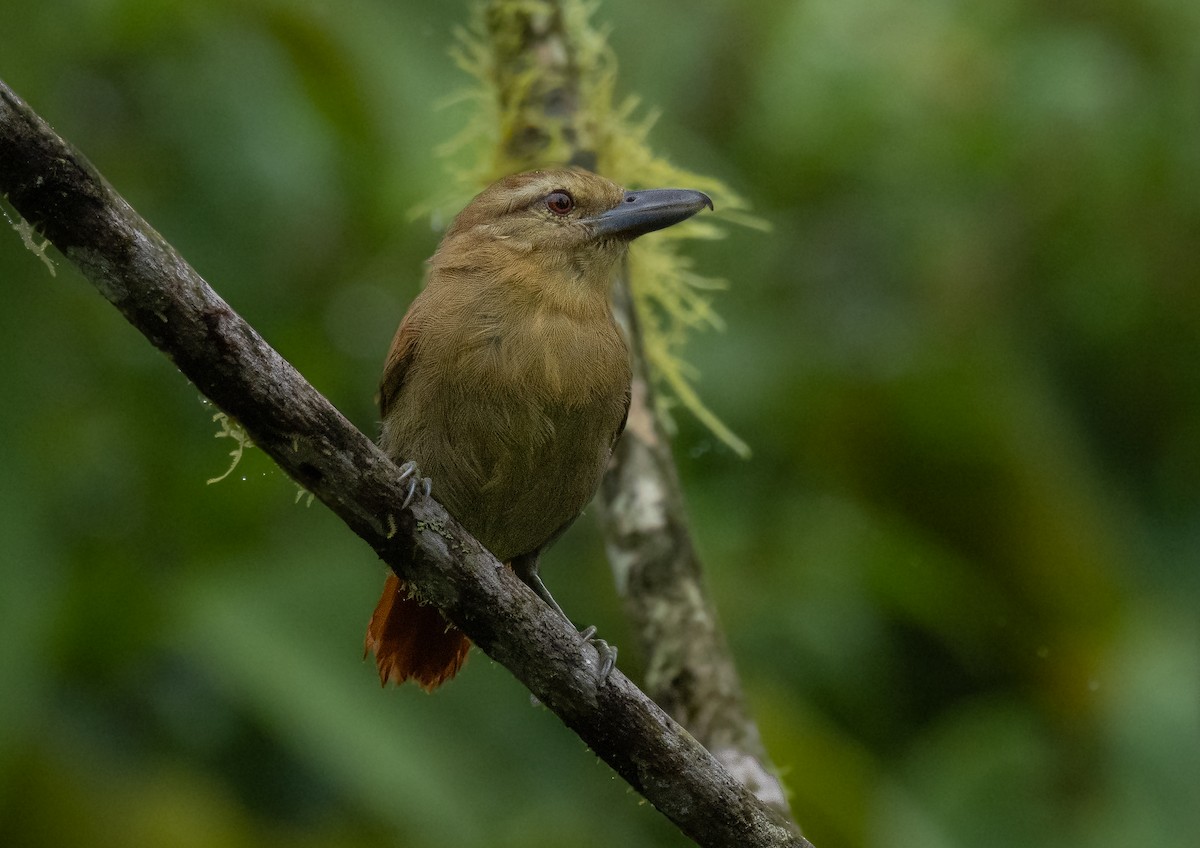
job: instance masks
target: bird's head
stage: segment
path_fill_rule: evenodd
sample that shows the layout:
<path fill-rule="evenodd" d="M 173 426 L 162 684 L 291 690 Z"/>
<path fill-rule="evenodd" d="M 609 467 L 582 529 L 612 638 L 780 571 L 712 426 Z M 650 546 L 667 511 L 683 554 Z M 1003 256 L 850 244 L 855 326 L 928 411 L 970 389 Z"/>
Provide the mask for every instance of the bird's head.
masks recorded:
<path fill-rule="evenodd" d="M 474 272 L 496 270 L 508 274 L 517 268 L 522 276 L 591 279 L 606 287 L 610 270 L 635 237 L 682 222 L 713 202 L 698 191 L 667 189 L 628 191 L 609 180 L 577 167 L 523 172 L 498 180 L 474 198 L 455 219 L 433 261 L 435 267 L 470 269 Z"/>

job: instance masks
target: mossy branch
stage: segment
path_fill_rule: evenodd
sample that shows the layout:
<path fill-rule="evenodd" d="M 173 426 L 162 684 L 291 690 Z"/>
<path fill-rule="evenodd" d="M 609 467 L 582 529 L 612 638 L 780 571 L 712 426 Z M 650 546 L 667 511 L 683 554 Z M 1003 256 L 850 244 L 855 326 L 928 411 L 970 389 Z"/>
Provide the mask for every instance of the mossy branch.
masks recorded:
<path fill-rule="evenodd" d="M 691 331 L 722 326 L 707 294 L 718 283 L 698 275 L 678 249 L 681 239 L 718 237 L 721 230 L 699 218 L 635 244 L 629 263 L 615 285 L 614 312 L 630 342 L 634 379 L 629 421 L 599 495 L 601 521 L 618 591 L 622 594 L 645 660 L 647 691 L 799 834 L 783 788 L 748 709 L 733 659 L 703 578 L 701 563 L 689 530 L 682 491 L 670 449 L 668 405 L 661 391 L 697 416 L 720 439 L 743 455 L 749 448 L 701 403 L 681 349 Z M 616 62 L 603 31 L 591 24 L 593 5 L 582 0 L 491 0 L 476 18 L 474 29 L 461 37 L 460 63 L 478 79 L 480 112 L 466 132 L 478 134 L 475 164 L 462 173 L 483 179 L 530 168 L 574 161 L 633 187 L 676 186 L 703 190 L 714 197 L 718 211 L 731 210 L 753 224 L 742 200 L 717 180 L 679 169 L 652 152 L 646 139 L 654 118 L 636 120 L 637 99 L 615 100 Z"/>
<path fill-rule="evenodd" d="M 762 227 L 766 225 L 748 212 L 746 202 L 719 180 L 678 167 L 654 152 L 647 140 L 657 114 L 643 114 L 637 97 L 616 98 L 617 61 L 607 41 L 607 31 L 591 23 L 596 4 L 585 0 L 494 0 L 477 6 L 471 25 L 460 30 L 454 56 L 460 67 L 474 78 L 476 85 L 456 98 L 472 107 L 466 127 L 442 148 L 454 177 L 446 194 L 433 200 L 432 208 L 456 209 L 491 181 L 507 174 L 539 167 L 572 164 L 592 169 L 630 188 L 685 187 L 703 191 L 715 200 L 718 224 L 710 216 L 695 218 L 634 246 L 628 276 L 644 337 L 650 375 L 663 399 L 656 410 L 666 426 L 671 427 L 670 407 L 676 404 L 697 417 L 719 440 L 745 458 L 750 447 L 706 407 L 693 385 L 696 374 L 683 358 L 683 346 L 692 333 L 722 326 L 710 301 L 711 291 L 725 284 L 697 273 L 679 247 L 685 240 L 722 238 L 725 223 Z"/>

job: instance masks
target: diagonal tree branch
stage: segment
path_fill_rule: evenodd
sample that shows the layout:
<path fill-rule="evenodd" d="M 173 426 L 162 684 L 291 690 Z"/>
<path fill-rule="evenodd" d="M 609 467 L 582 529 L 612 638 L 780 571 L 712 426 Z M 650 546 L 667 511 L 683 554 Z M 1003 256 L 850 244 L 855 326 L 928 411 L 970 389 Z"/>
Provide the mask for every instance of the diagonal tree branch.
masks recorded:
<path fill-rule="evenodd" d="M 619 774 L 695 841 L 704 846 L 808 846 L 676 723 L 617 671 L 600 688 L 595 685 L 596 652 L 473 539 L 433 499 L 418 499 L 409 510 L 399 510 L 405 488 L 396 466 L 227 305 L 163 238 L 138 216 L 92 166 L 0 81 L 0 192 L 214 403 L 238 421 L 287 474 L 316 495 L 389 564 L 435 603 L 491 657 L 506 667 Z"/>

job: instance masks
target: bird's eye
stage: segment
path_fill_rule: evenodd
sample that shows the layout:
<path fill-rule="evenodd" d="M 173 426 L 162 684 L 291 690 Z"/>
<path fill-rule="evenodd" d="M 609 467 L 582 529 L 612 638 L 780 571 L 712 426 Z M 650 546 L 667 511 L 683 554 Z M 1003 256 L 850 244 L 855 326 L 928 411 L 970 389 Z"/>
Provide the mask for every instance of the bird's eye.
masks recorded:
<path fill-rule="evenodd" d="M 554 191 L 545 197 L 545 202 L 548 209 L 557 215 L 565 215 L 571 212 L 574 208 L 575 204 L 571 195 L 565 191 Z"/>

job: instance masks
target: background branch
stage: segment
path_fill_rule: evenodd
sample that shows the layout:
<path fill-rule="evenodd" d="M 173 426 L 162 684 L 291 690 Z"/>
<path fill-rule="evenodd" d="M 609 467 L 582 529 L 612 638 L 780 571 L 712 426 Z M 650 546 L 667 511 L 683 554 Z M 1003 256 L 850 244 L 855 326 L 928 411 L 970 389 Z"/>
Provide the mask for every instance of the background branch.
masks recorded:
<path fill-rule="evenodd" d="M 627 426 L 597 500 L 611 568 L 644 657 L 646 692 L 712 752 L 743 783 L 800 831 L 747 705 L 731 652 L 703 579 L 703 569 L 689 529 L 683 495 L 666 431 L 656 413 L 655 390 L 644 352 L 627 269 L 619 275 L 614 288 L 614 312 L 629 341 L 634 374 L 632 399 Z M 583 21 L 573 20 L 560 0 L 518 3 L 495 0 L 487 8 L 486 25 L 495 56 L 494 76 L 506 131 L 500 142 L 507 170 L 524 170 L 558 160 L 576 163 L 620 179 L 605 168 L 605 127 L 597 125 L 598 104 L 585 102 L 584 91 L 608 90 L 582 75 L 611 73 L 611 69 L 580 57 Z"/>
<path fill-rule="evenodd" d="M 409 511 L 397 511 L 403 488 L 394 464 L 338 412 L 216 294 L 192 268 L 99 175 L 6 85 L 0 82 L 0 191 L 27 221 L 46 236 L 126 317 L 219 407 L 238 421 L 287 474 L 311 491 L 453 620 L 489 655 L 508 668 L 600 756 L 693 839 L 704 845 L 803 845 L 679 726 L 617 671 L 598 690 L 594 685 L 594 651 L 579 640 L 570 625 L 547 609 L 431 499 L 419 500 Z"/>
<path fill-rule="evenodd" d="M 682 490 L 664 427 L 655 412 L 652 388 L 625 277 L 616 289 L 615 310 L 621 322 L 632 328 L 633 392 L 628 423 L 598 497 L 602 527 L 616 585 L 638 637 L 646 671 L 643 684 L 648 694 L 694 735 L 730 772 L 762 800 L 795 823 L 786 796 L 748 708 L 732 656 L 713 603 L 705 587 L 701 562 L 689 530 Z"/>

